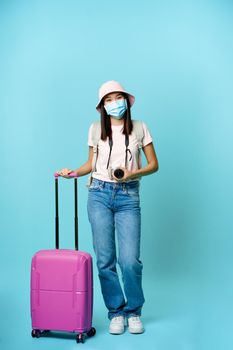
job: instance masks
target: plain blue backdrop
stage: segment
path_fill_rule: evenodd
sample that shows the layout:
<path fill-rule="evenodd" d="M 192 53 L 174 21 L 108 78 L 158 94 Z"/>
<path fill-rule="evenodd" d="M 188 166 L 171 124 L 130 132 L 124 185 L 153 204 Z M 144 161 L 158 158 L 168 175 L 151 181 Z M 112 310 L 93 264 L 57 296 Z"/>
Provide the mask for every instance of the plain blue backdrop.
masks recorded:
<path fill-rule="evenodd" d="M 143 119 L 151 131 L 160 166 L 159 173 L 141 179 L 142 224 L 142 258 L 144 265 L 144 288 L 146 301 L 143 313 L 146 332 L 136 337 L 127 333 L 117 337 L 107 334 L 108 322 L 95 267 L 95 299 L 93 325 L 97 328 L 97 335 L 85 343 L 85 349 L 121 349 L 198 350 L 233 349 L 233 313 L 232 232 L 233 164 L 232 159 L 233 135 L 233 3 L 228 0 L 105 1 L 51 0 L 30 1 L 18 0 L 0 0 L 0 127 L 1 191 L 1 217 L 0 342 L 1 349 L 73 349 L 78 346 L 72 336 L 32 339 L 30 313 L 30 261 L 35 251 L 54 247 L 54 194 L 53 171 L 63 167 L 76 168 L 87 160 L 87 134 L 90 123 L 100 117 L 95 109 L 99 86 L 106 80 L 114 79 L 119 81 L 137 98 L 132 110 L 133 119 Z M 60 180 L 61 247 L 73 248 L 73 190 L 71 181 Z M 87 190 L 86 186 L 87 178 L 79 178 L 79 215 L 80 249 L 93 253 L 90 228 L 86 212 Z"/>

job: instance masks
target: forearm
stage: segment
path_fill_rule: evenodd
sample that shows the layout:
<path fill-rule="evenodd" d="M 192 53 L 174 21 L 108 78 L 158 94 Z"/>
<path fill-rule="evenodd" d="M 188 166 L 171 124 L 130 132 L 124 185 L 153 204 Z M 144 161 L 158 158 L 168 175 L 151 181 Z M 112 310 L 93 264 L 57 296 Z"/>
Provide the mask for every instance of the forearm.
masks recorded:
<path fill-rule="evenodd" d="M 136 170 L 132 172 L 132 177 L 130 174 L 130 178 L 135 178 L 143 176 L 149 175 L 157 171 L 158 171 L 158 166 L 159 168 L 158 162 L 154 148 L 153 143 L 151 143 L 149 144 L 143 148 L 143 150 L 147 160 L 147 165 L 144 167 Z"/>
<path fill-rule="evenodd" d="M 83 164 L 83 165 L 78 168 L 74 170 L 77 174 L 78 177 L 86 175 L 90 173 L 92 169 L 92 165 L 90 161 L 87 161 L 87 162 Z"/>
<path fill-rule="evenodd" d="M 145 167 L 132 171 L 130 178 L 132 179 L 140 177 L 149 175 L 157 171 L 158 171 L 158 165 L 155 163 L 149 163 L 151 164 L 147 164 Z"/>

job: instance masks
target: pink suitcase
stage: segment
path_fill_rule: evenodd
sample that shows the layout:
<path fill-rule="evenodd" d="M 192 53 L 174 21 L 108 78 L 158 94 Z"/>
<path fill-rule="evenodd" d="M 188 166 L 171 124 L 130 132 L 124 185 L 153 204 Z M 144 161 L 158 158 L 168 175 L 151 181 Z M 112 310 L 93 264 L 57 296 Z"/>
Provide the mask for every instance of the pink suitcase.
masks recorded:
<path fill-rule="evenodd" d="M 93 300 L 93 279 L 92 258 L 90 254 L 78 250 L 77 184 L 77 177 L 74 178 L 75 192 L 75 250 L 65 249 L 59 249 L 59 226 L 58 203 L 58 176 L 55 174 L 56 214 L 55 224 L 56 232 L 56 250 L 42 250 L 37 252 L 32 258 L 31 271 L 31 308 L 32 330 L 32 337 L 39 338 L 42 334 L 46 334 L 50 331 L 63 331 L 76 333 L 76 341 L 83 343 L 86 337 L 90 337 L 96 334 L 96 330 L 92 326 Z"/>

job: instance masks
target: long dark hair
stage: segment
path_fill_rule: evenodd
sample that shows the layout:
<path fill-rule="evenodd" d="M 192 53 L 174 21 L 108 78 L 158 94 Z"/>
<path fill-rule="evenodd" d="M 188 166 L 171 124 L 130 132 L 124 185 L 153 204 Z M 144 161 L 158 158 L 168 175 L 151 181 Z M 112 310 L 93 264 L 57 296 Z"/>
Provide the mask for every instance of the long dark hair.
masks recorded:
<path fill-rule="evenodd" d="M 107 138 L 112 139 L 111 119 L 109 115 L 108 116 L 104 107 L 104 102 L 102 99 L 100 107 L 101 111 L 100 110 L 101 118 L 101 138 L 104 142 Z M 125 112 L 123 116 L 124 122 L 123 132 L 122 133 L 127 136 L 130 135 L 133 129 L 133 124 L 131 118 L 131 113 L 129 100 L 127 95 L 123 94 L 127 102 L 127 109 Z"/>

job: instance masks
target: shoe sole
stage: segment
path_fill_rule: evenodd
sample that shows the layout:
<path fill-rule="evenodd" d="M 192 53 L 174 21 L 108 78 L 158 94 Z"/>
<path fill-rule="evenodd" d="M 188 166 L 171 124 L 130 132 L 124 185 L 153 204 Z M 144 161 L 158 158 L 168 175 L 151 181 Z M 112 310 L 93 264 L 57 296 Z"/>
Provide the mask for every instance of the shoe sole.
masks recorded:
<path fill-rule="evenodd" d="M 143 334 L 145 330 L 144 329 L 139 331 L 135 331 L 135 330 L 128 329 L 128 331 L 132 334 Z"/>
<path fill-rule="evenodd" d="M 124 333 L 124 329 L 122 332 L 110 331 L 109 329 L 109 333 L 113 335 L 120 335 Z"/>

